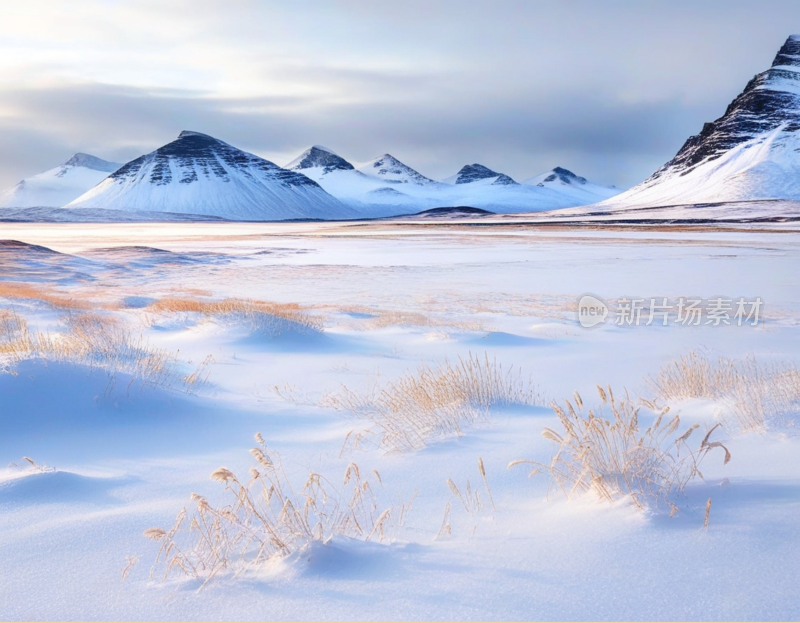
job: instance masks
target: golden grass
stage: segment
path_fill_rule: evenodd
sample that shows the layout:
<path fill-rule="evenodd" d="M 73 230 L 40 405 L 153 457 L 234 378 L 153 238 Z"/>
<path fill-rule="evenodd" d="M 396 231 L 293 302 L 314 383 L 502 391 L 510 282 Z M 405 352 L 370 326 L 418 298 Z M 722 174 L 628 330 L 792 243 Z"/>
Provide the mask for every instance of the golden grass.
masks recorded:
<path fill-rule="evenodd" d="M 4 355 L 4 358 L 13 362 L 26 358 L 34 350 L 34 343 L 27 323 L 25 319 L 13 312 L 6 310 L 0 310 L 0 355 Z"/>
<path fill-rule="evenodd" d="M 532 475 L 543 469 L 569 500 L 577 494 L 593 492 L 602 499 L 612 502 L 627 497 L 638 507 L 655 509 L 666 504 L 673 515 L 677 510 L 676 499 L 692 479 L 703 476 L 698 468 L 708 453 L 717 447 L 724 452 L 724 464 L 730 460 L 730 452 L 720 443 L 709 439 L 719 424 L 708 430 L 696 450 L 690 447 L 688 441 L 699 425 L 694 425 L 681 432 L 679 415 L 668 417 L 669 409 L 665 408 L 654 413 L 654 420 L 642 431 L 638 409 L 628 396 L 618 401 L 610 388 L 597 387 L 602 405 L 585 413 L 581 396 L 575 393 L 574 404 L 568 399 L 563 407 L 556 403 L 552 405 L 562 427 L 560 432 L 546 427 L 541 434 L 558 447 L 549 463 L 527 460 L 511 461 L 509 467 L 521 464 L 534 464 Z M 604 417 L 604 409 L 610 410 L 610 417 Z"/>
<path fill-rule="evenodd" d="M 211 479 L 223 483 L 229 502 L 220 507 L 213 507 L 205 497 L 193 494 L 194 509 L 183 507 L 171 529 L 151 528 L 144 532 L 144 537 L 161 542 L 151 576 L 160 569 L 162 581 L 175 574 L 203 580 L 203 585 L 219 574 L 227 571 L 240 573 L 302 550 L 314 541 L 325 543 L 337 535 L 367 541 L 374 539 L 383 541 L 392 527 L 401 523 L 410 505 L 379 507 L 376 488 L 380 485 L 380 475 L 374 470 L 365 477 L 355 463 L 349 464 L 344 474 L 342 488 L 338 489 L 320 474 L 311 472 L 303 486 L 296 492 L 281 465 L 279 455 L 269 452 L 261 435 L 256 433 L 257 446 L 249 450 L 257 465 L 249 469 L 249 479 L 243 482 L 229 469 L 221 467 L 211 473 Z"/>
<path fill-rule="evenodd" d="M 463 489 L 458 487 L 452 478 L 447 478 L 446 483 L 451 492 L 457 497 L 468 514 L 474 515 L 485 507 L 485 503 L 477 488 L 472 485 L 469 479 L 467 479 Z M 494 511 L 496 509 L 494 501 L 486 474 L 485 466 L 481 457 L 478 457 L 478 469 L 483 482 L 488 501 Z"/>
<path fill-rule="evenodd" d="M 207 368 L 211 361 L 208 357 L 196 370 L 186 376 L 180 375 L 176 355 L 166 350 L 151 347 L 140 337 L 134 337 L 113 317 L 90 313 L 71 313 L 64 320 L 65 332 L 40 332 L 30 330 L 25 319 L 15 313 L 5 312 L 0 314 L 0 355 L 5 355 L 7 371 L 13 371 L 10 365 L 28 359 L 39 359 L 77 364 L 105 370 L 113 377 L 119 372 L 125 373 L 147 384 L 168 388 L 179 388 L 187 391 L 197 389 L 207 378 Z"/>
<path fill-rule="evenodd" d="M 231 298 L 217 301 L 183 297 L 165 297 L 149 305 L 146 309 L 153 312 L 194 313 L 234 319 L 249 325 L 251 329 L 274 335 L 279 334 L 291 329 L 306 331 L 322 331 L 323 323 L 321 319 L 311 315 L 297 303 L 279 303 L 247 299 Z"/>
<path fill-rule="evenodd" d="M 788 424 L 800 414 L 800 369 L 787 363 L 762 364 L 753 358 L 735 359 L 721 357 L 713 359 L 704 354 L 694 351 L 672 361 L 661 369 L 657 375 L 649 380 L 658 397 L 667 402 L 696 398 L 714 400 L 722 404 L 721 418 L 727 429 L 735 430 L 763 432 L 771 428 Z"/>
<path fill-rule="evenodd" d="M 38 300 L 46 303 L 56 308 L 63 309 L 81 310 L 88 309 L 92 306 L 84 300 L 62 294 L 45 286 L 19 282 L 14 282 L 0 281 L 0 297 L 9 299 L 32 300 Z"/>
<path fill-rule="evenodd" d="M 322 404 L 370 420 L 374 427 L 365 433 L 350 432 L 346 444 L 350 441 L 356 448 L 364 437 L 377 437 L 378 444 L 387 451 L 406 452 L 422 449 L 431 441 L 445 437 L 464 434 L 462 428 L 488 416 L 490 407 L 515 404 L 541 405 L 540 398 L 529 382 L 524 381 L 519 372 L 510 368 L 506 370 L 486 354 L 482 357 L 470 353 L 466 359 L 459 357 L 455 363 L 447 361 L 435 368 L 422 364 L 415 373 L 408 373 L 382 387 L 375 387 L 367 393 L 359 393 L 344 387 L 323 399 Z"/>
<path fill-rule="evenodd" d="M 394 326 L 455 328 L 471 331 L 485 331 L 485 324 L 475 321 L 456 320 L 452 318 L 438 318 L 434 316 L 417 312 L 390 310 L 371 310 L 365 313 L 371 313 L 372 317 L 362 319 L 354 323 L 360 328 L 369 330 L 379 329 Z"/>

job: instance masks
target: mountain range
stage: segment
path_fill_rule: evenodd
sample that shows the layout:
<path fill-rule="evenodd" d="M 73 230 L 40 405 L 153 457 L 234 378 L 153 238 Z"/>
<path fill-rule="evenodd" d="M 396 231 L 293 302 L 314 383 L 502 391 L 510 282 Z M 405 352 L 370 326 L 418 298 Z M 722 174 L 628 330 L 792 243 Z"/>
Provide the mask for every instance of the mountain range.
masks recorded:
<path fill-rule="evenodd" d="M 60 167 L 27 179 L 5 193 L 0 207 L 48 207 L 90 210 L 121 210 L 127 213 L 192 214 L 238 220 L 335 219 L 367 218 L 412 213 L 436 207 L 468 205 L 496 212 L 538 211 L 591 203 L 617 193 L 618 189 L 596 185 L 560 167 L 519 184 L 508 176 L 478 164 L 466 165 L 455 175 L 441 182 L 430 179 L 388 154 L 356 166 L 326 147 L 314 146 L 283 167 L 200 132 L 184 131 L 174 141 L 121 166 L 79 153 Z M 39 178 L 48 179 L 47 193 Z M 19 189 L 28 189 L 24 197 Z"/>
<path fill-rule="evenodd" d="M 539 211 L 593 203 L 618 193 L 619 189 L 594 184 L 560 167 L 520 184 L 507 175 L 496 172 L 480 164 L 466 165 L 454 175 L 441 181 L 428 178 L 388 153 L 366 163 L 352 164 L 330 149 L 315 144 L 285 166 L 318 182 L 325 190 L 356 209 L 363 215 L 405 214 L 437 207 L 465 205 L 501 213 Z"/>
<path fill-rule="evenodd" d="M 76 154 L 61 166 L 24 180 L 0 194 L 0 207 L 25 208 L 47 206 L 133 213 L 166 213 L 246 220 L 321 219 L 350 219 L 415 213 L 442 207 L 461 206 L 502 213 L 543 211 L 590 205 L 597 213 L 650 207 L 772 200 L 800 200 L 800 35 L 792 35 L 783 43 L 770 68 L 752 78 L 719 119 L 705 124 L 699 133 L 688 138 L 676 155 L 641 183 L 624 192 L 589 181 L 561 167 L 519 182 L 480 163 L 467 164 L 447 179 L 432 180 L 387 153 L 366 163 L 352 163 L 330 149 L 315 144 L 283 167 L 200 132 L 183 131 L 177 139 L 122 166 L 85 154 Z"/>
<path fill-rule="evenodd" d="M 274 220 L 324 218 L 330 219 L 355 218 L 357 213 L 323 190 L 317 183 L 302 175 L 280 167 L 269 161 L 238 149 L 224 142 L 199 132 L 182 131 L 177 139 L 122 166 L 95 186 L 66 205 L 67 208 L 110 209 L 138 212 L 162 212 L 216 216 L 236 220 Z"/>

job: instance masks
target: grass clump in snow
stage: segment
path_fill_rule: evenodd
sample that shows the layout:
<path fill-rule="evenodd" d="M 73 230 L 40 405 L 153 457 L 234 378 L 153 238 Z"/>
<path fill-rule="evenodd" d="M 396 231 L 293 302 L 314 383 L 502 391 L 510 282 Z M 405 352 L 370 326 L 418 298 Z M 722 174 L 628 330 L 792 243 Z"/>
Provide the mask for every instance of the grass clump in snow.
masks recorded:
<path fill-rule="evenodd" d="M 290 331 L 301 332 L 319 332 L 323 330 L 323 323 L 321 319 L 308 313 L 297 304 L 283 303 L 233 298 L 216 301 L 206 301 L 194 298 L 165 297 L 149 305 L 147 309 L 154 312 L 195 313 L 227 319 L 246 326 L 251 330 L 271 336 L 276 336 Z"/>
<path fill-rule="evenodd" d="M 650 382 L 660 398 L 667 402 L 695 398 L 713 400 L 723 404 L 721 416 L 727 428 L 748 432 L 752 431 L 763 432 L 773 427 L 788 425 L 800 412 L 800 369 L 788 364 L 763 364 L 752 358 L 736 359 L 721 357 L 713 359 L 704 354 L 693 351 L 667 364 Z"/>
<path fill-rule="evenodd" d="M 621 400 L 616 399 L 611 389 L 598 386 L 601 406 L 586 411 L 580 395 L 576 392 L 573 403 L 567 399 L 564 406 L 552 404 L 563 430 L 544 429 L 542 435 L 558 446 L 549 463 L 527 460 L 512 461 L 508 467 L 526 463 L 535 465 L 532 475 L 543 469 L 569 500 L 578 494 L 592 493 L 609 502 L 629 498 L 638 508 L 655 510 L 666 505 L 672 516 L 678 509 L 675 501 L 690 481 L 701 476 L 700 465 L 710 451 L 717 448 L 724 453 L 724 464 L 730 460 L 730 452 L 719 442 L 709 440 L 719 424 L 709 430 L 695 449 L 689 445 L 689 439 L 700 425 L 695 424 L 685 430 L 680 430 L 680 416 L 668 416 L 669 407 L 654 411 L 652 422 L 644 429 L 640 422 L 640 410 L 627 395 Z"/>
<path fill-rule="evenodd" d="M 34 348 L 34 343 L 27 323 L 25 319 L 15 313 L 5 310 L 0 310 L 0 355 L 5 361 L 6 365 L 10 362 L 17 361 L 28 357 Z"/>
<path fill-rule="evenodd" d="M 531 385 L 523 379 L 518 371 L 507 369 L 486 354 L 482 357 L 471 353 L 465 358 L 460 357 L 454 363 L 447 360 L 436 368 L 422 364 L 415 373 L 408 373 L 382 387 L 376 387 L 367 393 L 359 393 L 343 387 L 339 392 L 326 396 L 322 404 L 366 418 L 373 423 L 373 429 L 360 433 L 351 432 L 347 438 L 356 446 L 364 436 L 377 436 L 379 445 L 388 451 L 405 452 L 420 450 L 436 439 L 463 434 L 464 427 L 488 416 L 490 407 L 516 404 L 541 405 L 541 399 Z"/>
<path fill-rule="evenodd" d="M 91 305 L 85 301 L 75 297 L 66 295 L 40 284 L 33 284 L 22 282 L 12 282 L 2 281 L 0 284 L 0 298 L 24 300 L 37 300 L 45 303 L 55 308 L 69 310 L 75 310 L 88 309 Z"/>
<path fill-rule="evenodd" d="M 12 313 L 0 314 L 0 355 L 4 355 L 7 370 L 13 372 L 11 365 L 27 359 L 35 359 L 76 364 L 104 370 L 113 378 L 116 373 L 125 373 L 147 384 L 166 388 L 195 389 L 207 379 L 207 360 L 186 377 L 180 373 L 176 354 L 166 350 L 152 347 L 141 337 L 133 337 L 117 319 L 110 316 L 91 313 L 72 313 L 64 319 L 65 331 L 55 332 L 43 332 L 31 330 L 24 318 Z"/>
<path fill-rule="evenodd" d="M 303 487 L 296 492 L 281 466 L 279 456 L 268 451 L 260 434 L 255 435 L 258 446 L 249 451 L 258 464 L 249 470 L 249 479 L 242 481 L 231 471 L 222 466 L 211 474 L 211 479 L 223 483 L 229 501 L 221 507 L 212 506 L 205 497 L 193 494 L 194 508 L 182 508 L 170 530 L 152 528 L 145 531 L 144 536 L 162 543 L 150 577 L 159 569 L 164 580 L 174 574 L 202 580 L 204 584 L 221 573 L 231 572 L 238 574 L 303 550 L 315 542 L 327 543 L 334 537 L 341 536 L 364 540 L 384 541 L 393 525 L 400 525 L 409 506 L 379 508 L 376 487 L 382 482 L 376 470 L 364 478 L 355 462 L 347 466 L 341 491 L 319 473 L 310 473 Z"/>

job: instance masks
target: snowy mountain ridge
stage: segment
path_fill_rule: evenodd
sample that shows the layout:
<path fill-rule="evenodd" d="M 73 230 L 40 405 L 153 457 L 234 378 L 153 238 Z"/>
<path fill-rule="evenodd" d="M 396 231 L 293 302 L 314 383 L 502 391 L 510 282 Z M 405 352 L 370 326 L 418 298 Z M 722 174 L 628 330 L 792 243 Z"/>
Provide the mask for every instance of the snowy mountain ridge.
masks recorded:
<path fill-rule="evenodd" d="M 748 82 L 741 94 L 734 99 L 720 118 L 704 125 L 699 133 L 688 138 L 677 154 L 642 183 L 603 204 L 621 210 L 628 206 L 686 204 L 708 202 L 774 199 L 800 199 L 800 135 L 800 35 L 791 35 L 776 54 L 770 69 L 758 74 Z"/>
<path fill-rule="evenodd" d="M 422 174 L 400 161 L 388 153 L 381 156 L 359 166 L 358 170 L 367 175 L 370 175 L 388 183 L 397 184 L 414 184 L 419 186 L 430 185 L 435 185 L 438 183 Z"/>
<path fill-rule="evenodd" d="M 274 220 L 316 218 L 352 218 L 356 213 L 327 193 L 315 182 L 303 175 L 282 168 L 271 162 L 202 133 L 183 130 L 177 139 L 124 165 L 92 189 L 66 206 L 72 208 L 113 209 L 118 210 L 201 214 L 239 220 Z"/>
<path fill-rule="evenodd" d="M 396 214 L 410 214 L 434 208 L 449 206 L 470 206 L 495 212 L 527 212 L 561 208 L 597 202 L 614 194 L 619 190 L 589 183 L 563 169 L 558 169 L 587 184 L 581 191 L 561 186 L 521 184 L 506 175 L 479 164 L 466 165 L 455 175 L 441 181 L 428 178 L 390 154 L 386 154 L 365 163 L 352 164 L 331 150 L 315 144 L 287 165 L 288 169 L 301 173 L 317 182 L 329 193 L 355 209 L 362 216 L 384 216 Z M 551 172 L 539 176 L 544 180 Z"/>
<path fill-rule="evenodd" d="M 476 163 L 469 165 L 465 165 L 456 175 L 449 178 L 446 181 L 455 185 L 472 183 L 480 181 L 489 181 L 491 184 L 503 186 L 516 185 L 518 183 L 508 176 L 504 174 L 496 172 L 482 165 Z"/>

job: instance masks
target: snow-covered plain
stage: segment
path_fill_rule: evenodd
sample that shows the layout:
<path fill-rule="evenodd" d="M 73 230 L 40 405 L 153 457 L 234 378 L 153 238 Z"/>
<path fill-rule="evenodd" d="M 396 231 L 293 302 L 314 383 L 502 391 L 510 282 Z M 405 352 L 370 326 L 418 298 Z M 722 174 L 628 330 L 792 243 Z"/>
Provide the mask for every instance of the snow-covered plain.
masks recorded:
<path fill-rule="evenodd" d="M 585 497 L 566 501 L 541 473 L 528 479 L 528 468 L 506 468 L 513 459 L 549 460 L 553 444 L 541 436 L 542 428 L 559 426 L 547 406 L 494 408 L 490 418 L 414 453 L 387 454 L 371 446 L 343 449 L 346 434 L 362 422 L 325 404 L 324 397 L 345 385 L 357 391 L 390 381 L 418 366 L 483 352 L 531 378 L 545 405 L 580 392 L 588 404 L 596 404 L 596 383 L 651 398 L 645 379 L 673 358 L 695 349 L 730 357 L 755 356 L 759 361 L 800 363 L 800 230 L 789 224 L 683 228 L 538 228 L 496 218 L 485 221 L 252 224 L 218 223 L 2 224 L 2 239 L 24 242 L 0 244 L 0 305 L 41 331 L 62 332 L 64 315 L 93 311 L 117 319 L 148 344 L 175 353 L 184 375 L 201 365 L 209 380 L 192 391 L 143 385 L 129 376 L 57 361 L 22 360 L 0 375 L 0 462 L 17 464 L 0 470 L 0 617 L 4 620 L 574 620 L 797 620 L 800 615 L 800 440 L 792 424 L 761 434 L 721 433 L 733 457 L 728 465 L 711 453 L 699 479 L 689 484 L 676 517 Z M 221 465 L 245 476 L 256 431 L 280 454 L 287 473 L 301 485 L 310 469 L 337 483 L 350 461 L 381 473 L 380 497 L 399 504 L 416 496 L 406 521 L 382 543 L 339 539 L 279 563 L 240 575 L 221 574 L 199 591 L 197 581 L 152 582 L 147 578 L 159 545 L 141 536 L 146 528 L 168 527 L 194 491 L 218 505 L 226 500 L 222 484 L 208 478 Z M 580 328 L 574 304 L 586 292 L 600 297 L 759 296 L 765 301 L 759 326 L 657 326 Z M 235 297 L 300 305 L 324 330 L 267 335 L 234 318 L 157 307 L 167 297 L 209 301 Z M 450 490 L 448 477 L 463 489 L 468 479 L 483 493 L 477 458 L 483 459 L 494 502 L 469 514 Z M 691 402 L 671 405 L 688 422 L 711 428 L 720 404 Z M 451 535 L 440 534 L 447 503 L 451 503 Z M 706 499 L 713 499 L 708 528 L 703 530 Z M 140 558 L 122 580 L 127 556 Z M 55 470 L 28 467 L 23 455 Z"/>

